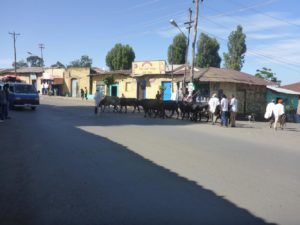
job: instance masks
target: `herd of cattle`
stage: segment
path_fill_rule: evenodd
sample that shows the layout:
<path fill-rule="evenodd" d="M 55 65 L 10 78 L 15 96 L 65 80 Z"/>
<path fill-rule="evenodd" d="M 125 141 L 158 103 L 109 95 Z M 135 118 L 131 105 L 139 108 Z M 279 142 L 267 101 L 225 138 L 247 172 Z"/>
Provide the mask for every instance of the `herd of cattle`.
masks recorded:
<path fill-rule="evenodd" d="M 195 122 L 200 121 L 204 118 L 208 122 L 210 118 L 209 105 L 205 103 L 185 102 L 181 101 L 180 102 L 169 100 L 166 101 L 154 99 L 143 99 L 139 100 L 135 98 L 122 98 L 111 96 L 105 96 L 100 102 L 98 106 L 103 113 L 106 108 L 112 106 L 114 112 L 123 112 L 127 113 L 127 106 L 133 106 L 133 114 L 137 109 L 140 113 L 140 106 L 144 112 L 144 117 L 149 117 L 172 118 L 175 112 L 177 120 L 181 115 L 181 119 L 189 119 Z M 221 112 L 218 106 L 214 114 L 219 117 Z"/>

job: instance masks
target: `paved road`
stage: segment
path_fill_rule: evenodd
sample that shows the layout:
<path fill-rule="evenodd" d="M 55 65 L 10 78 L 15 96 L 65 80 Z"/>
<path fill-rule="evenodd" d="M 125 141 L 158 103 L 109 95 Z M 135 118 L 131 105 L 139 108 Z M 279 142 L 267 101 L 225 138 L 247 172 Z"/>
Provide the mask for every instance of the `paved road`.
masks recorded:
<path fill-rule="evenodd" d="M 0 124 L 0 224 L 35 224 L 40 225 L 65 224 L 105 224 L 109 225 L 120 224 L 171 224 L 231 224 L 240 225 L 267 224 L 300 224 L 300 154 L 299 141 L 300 129 L 299 125 L 289 124 L 286 130 L 275 132 L 261 123 L 238 122 L 238 127 L 234 129 L 182 121 L 143 118 L 142 114 L 131 114 L 105 113 L 99 116 L 93 116 L 91 102 L 46 97 L 42 99 L 42 106 L 35 112 L 27 110 L 10 112 L 13 119 Z"/>

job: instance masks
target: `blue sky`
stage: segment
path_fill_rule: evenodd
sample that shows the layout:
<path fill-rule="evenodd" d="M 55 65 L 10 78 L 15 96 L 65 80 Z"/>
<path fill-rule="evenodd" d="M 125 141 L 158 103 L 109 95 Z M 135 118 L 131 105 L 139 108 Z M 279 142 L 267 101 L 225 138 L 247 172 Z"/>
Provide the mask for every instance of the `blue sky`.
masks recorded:
<path fill-rule="evenodd" d="M 10 68 L 13 61 L 13 42 L 11 36 L 7 33 L 14 31 L 21 34 L 17 40 L 17 60 L 26 59 L 28 52 L 40 55 L 39 43 L 45 43 L 44 55 L 46 67 L 58 61 L 67 64 L 85 54 L 90 56 L 93 60 L 93 66 L 105 68 L 105 57 L 108 51 L 117 43 L 128 44 L 133 47 L 136 55 L 136 60 L 167 59 L 167 50 L 173 38 L 179 31 L 170 25 L 169 20 L 173 18 L 181 27 L 187 19 L 189 6 L 194 12 L 194 5 L 191 0 L 118 0 L 114 1 L 94 0 L 30 0 L 22 1 L 1 0 L 0 29 L 0 68 Z M 227 50 L 227 43 L 228 35 L 235 29 L 238 24 L 242 25 L 247 36 L 246 43 L 248 49 L 242 71 L 252 74 L 258 69 L 264 67 L 271 68 L 284 84 L 299 82 L 300 78 L 300 16 L 298 12 L 300 8 L 300 0 L 205 0 L 200 6 L 199 28 L 197 33 L 204 32 L 218 40 L 221 46 L 220 53 L 221 58 Z"/>

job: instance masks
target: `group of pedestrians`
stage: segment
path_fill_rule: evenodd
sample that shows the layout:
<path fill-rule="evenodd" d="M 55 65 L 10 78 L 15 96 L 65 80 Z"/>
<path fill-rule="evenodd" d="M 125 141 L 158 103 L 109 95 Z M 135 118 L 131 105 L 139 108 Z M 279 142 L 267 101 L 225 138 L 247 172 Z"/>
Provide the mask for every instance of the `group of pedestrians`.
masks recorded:
<path fill-rule="evenodd" d="M 8 115 L 9 97 L 9 86 L 10 85 L 6 84 L 2 87 L 1 85 L 0 88 L 0 122 L 2 122 L 7 119 L 11 119 L 10 118 Z"/>
<path fill-rule="evenodd" d="M 283 127 L 283 123 L 285 122 L 286 114 L 285 116 L 285 111 L 283 103 L 283 99 L 279 98 L 277 101 L 276 105 L 275 103 L 275 99 L 274 99 L 267 105 L 265 115 L 264 114 L 265 119 L 268 119 L 270 123 L 270 129 L 274 123 L 274 128 L 276 131 L 278 121 L 282 129 Z"/>
<path fill-rule="evenodd" d="M 42 86 L 42 95 L 47 95 L 49 92 L 49 85 L 46 81 L 44 82 L 43 82 L 41 86 Z"/>
<path fill-rule="evenodd" d="M 238 102 L 234 95 L 233 94 L 229 102 L 226 95 L 224 94 L 222 95 L 221 100 L 218 98 L 216 93 L 214 93 L 208 102 L 212 120 L 212 124 L 215 124 L 219 114 L 217 114 L 217 108 L 218 106 L 221 113 L 221 126 L 228 127 L 229 124 L 232 128 L 236 126 L 236 117 L 238 106 Z"/>

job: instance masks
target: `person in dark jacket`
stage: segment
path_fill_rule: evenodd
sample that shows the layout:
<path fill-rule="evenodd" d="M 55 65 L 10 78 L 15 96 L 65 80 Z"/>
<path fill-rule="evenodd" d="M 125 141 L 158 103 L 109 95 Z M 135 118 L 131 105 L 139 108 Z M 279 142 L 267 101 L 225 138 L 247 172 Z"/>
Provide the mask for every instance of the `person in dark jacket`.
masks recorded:
<path fill-rule="evenodd" d="M 0 99 L 1 111 L 0 109 L 1 113 L 1 118 L 0 118 L 2 121 L 6 119 L 10 119 L 10 117 L 8 115 L 8 102 L 9 104 L 8 98 L 9 92 L 8 90 L 9 86 L 10 85 L 6 84 L 3 86 L 3 90 L 0 91 Z"/>

